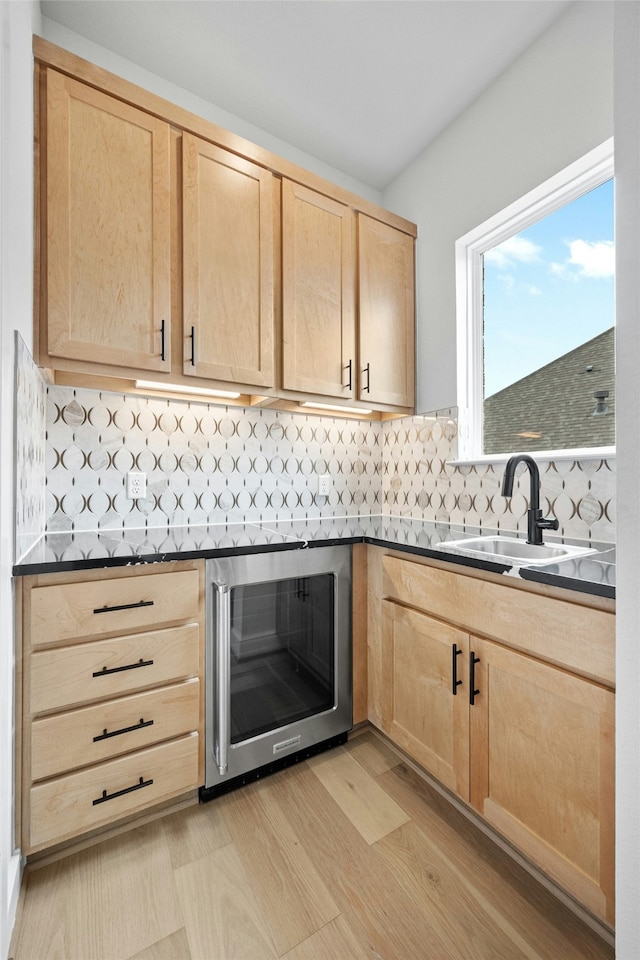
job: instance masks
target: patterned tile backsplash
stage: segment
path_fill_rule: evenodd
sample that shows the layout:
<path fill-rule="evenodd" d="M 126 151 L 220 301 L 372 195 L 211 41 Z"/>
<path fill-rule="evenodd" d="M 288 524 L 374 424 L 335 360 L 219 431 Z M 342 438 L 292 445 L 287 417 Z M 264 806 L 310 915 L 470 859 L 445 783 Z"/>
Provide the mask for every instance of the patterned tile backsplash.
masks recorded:
<path fill-rule="evenodd" d="M 45 404 L 46 390 L 44 382 L 23 340 L 16 330 L 15 335 L 15 496 L 15 559 L 20 559 L 38 540 L 45 528 Z"/>
<path fill-rule="evenodd" d="M 524 466 L 518 468 L 512 497 L 508 499 L 501 495 L 504 463 L 453 466 L 450 462 L 457 453 L 455 410 L 432 417 L 417 417 L 384 423 L 382 430 L 383 512 L 441 522 L 526 533 L 530 475 Z M 558 517 L 560 535 L 572 539 L 615 542 L 615 459 L 596 458 L 580 460 L 537 460 L 541 479 L 540 505 L 545 516 Z"/>
<path fill-rule="evenodd" d="M 267 409 L 251 409 L 49 387 L 47 410 L 47 472 L 46 505 L 48 530 L 75 530 L 253 521 L 382 512 L 380 432 L 376 423 L 286 413 Z M 133 469 L 147 474 L 147 498 L 134 502 L 126 497 L 126 474 Z M 331 474 L 332 488 L 328 497 L 317 496 L 317 474 Z"/>
<path fill-rule="evenodd" d="M 456 409 L 380 423 L 255 408 L 226 407 L 49 385 L 46 404 L 46 528 L 48 532 L 314 518 L 380 513 L 511 531 L 525 532 L 529 474 L 519 476 L 510 501 L 500 495 L 504 465 L 451 466 L 457 450 Z M 541 505 L 546 515 L 558 516 L 562 536 L 583 540 L 614 541 L 615 461 L 598 459 L 541 462 Z M 126 473 L 132 469 L 147 473 L 147 499 L 133 502 L 126 497 Z M 328 498 L 317 495 L 317 474 L 330 473 L 333 485 Z"/>

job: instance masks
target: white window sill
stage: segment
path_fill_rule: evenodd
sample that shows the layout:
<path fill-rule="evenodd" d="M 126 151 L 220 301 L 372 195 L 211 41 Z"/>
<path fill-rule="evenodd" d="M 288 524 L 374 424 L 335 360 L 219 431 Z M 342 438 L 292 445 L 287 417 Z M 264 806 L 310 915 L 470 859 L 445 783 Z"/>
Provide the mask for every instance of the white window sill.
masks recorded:
<path fill-rule="evenodd" d="M 604 459 L 610 460 L 615 459 L 616 447 L 603 447 L 601 448 L 585 448 L 570 450 L 546 451 L 526 451 L 527 455 L 538 461 L 564 461 Z M 505 464 L 514 454 L 510 453 L 500 454 L 479 455 L 474 457 L 454 459 L 446 462 L 451 466 L 470 466 L 484 464 Z"/>

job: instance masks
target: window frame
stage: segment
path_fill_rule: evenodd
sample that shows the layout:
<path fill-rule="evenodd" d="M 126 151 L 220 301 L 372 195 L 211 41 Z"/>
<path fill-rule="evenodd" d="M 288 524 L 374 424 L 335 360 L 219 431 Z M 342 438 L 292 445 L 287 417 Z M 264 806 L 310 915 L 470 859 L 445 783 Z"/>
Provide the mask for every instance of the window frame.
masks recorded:
<path fill-rule="evenodd" d="M 460 238 L 455 244 L 458 423 L 458 463 L 493 463 L 506 461 L 511 454 L 484 454 L 483 449 L 483 279 L 482 258 L 484 253 L 565 205 L 614 177 L 614 144 L 610 138 Z M 615 446 L 533 451 L 532 456 L 547 459 L 580 459 L 615 456 Z"/>

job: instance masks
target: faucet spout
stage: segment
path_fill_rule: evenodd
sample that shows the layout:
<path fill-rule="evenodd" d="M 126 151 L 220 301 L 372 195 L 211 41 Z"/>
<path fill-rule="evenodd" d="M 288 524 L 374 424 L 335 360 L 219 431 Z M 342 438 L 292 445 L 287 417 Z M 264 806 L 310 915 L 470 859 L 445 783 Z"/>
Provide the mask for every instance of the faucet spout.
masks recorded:
<path fill-rule="evenodd" d="M 556 518 L 543 518 L 539 503 L 540 479 L 539 469 L 534 459 L 527 454 L 517 454 L 510 457 L 506 465 L 502 486 L 502 495 L 506 497 L 512 496 L 516 468 L 520 462 L 524 462 L 528 468 L 530 476 L 530 487 L 529 508 L 527 514 L 528 532 L 527 543 L 539 545 L 543 544 L 542 529 L 549 529 L 557 530 L 560 524 Z"/>

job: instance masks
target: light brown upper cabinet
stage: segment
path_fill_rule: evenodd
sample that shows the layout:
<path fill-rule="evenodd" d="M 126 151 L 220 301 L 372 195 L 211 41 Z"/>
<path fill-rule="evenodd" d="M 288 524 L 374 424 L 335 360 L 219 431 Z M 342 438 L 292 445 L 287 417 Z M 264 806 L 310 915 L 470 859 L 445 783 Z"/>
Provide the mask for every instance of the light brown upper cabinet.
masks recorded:
<path fill-rule="evenodd" d="M 184 319 L 184 375 L 270 387 L 274 384 L 273 296 L 274 290 L 274 245 L 273 234 L 274 178 L 271 172 L 185 132 L 182 137 L 183 177 L 183 297 Z"/>
<path fill-rule="evenodd" d="M 354 234 L 353 211 L 348 207 L 310 189 L 285 179 L 282 184 L 283 332 L 283 389 L 347 400 L 355 397 L 356 356 L 355 347 Z"/>
<path fill-rule="evenodd" d="M 46 207 L 41 221 L 47 237 L 46 256 L 41 273 L 41 282 L 46 281 L 46 353 L 56 357 L 155 371 L 170 371 L 171 273 L 170 230 L 170 131 L 167 123 L 50 69 L 46 77 Z"/>
<path fill-rule="evenodd" d="M 412 237 L 389 225 L 358 213 L 358 276 L 360 373 L 358 399 L 372 403 L 411 408 L 414 404 L 414 329 L 415 325 L 414 290 L 414 243 Z"/>
<path fill-rule="evenodd" d="M 283 231 L 283 389 L 326 397 L 357 401 L 383 409 L 404 408 L 410 410 L 414 405 L 414 237 L 302 186 L 284 179 L 282 189 Z"/>
<path fill-rule="evenodd" d="M 53 370 L 56 382 L 135 392 L 137 379 L 161 382 L 170 397 L 173 386 L 239 392 L 238 402 L 289 408 L 301 401 L 326 402 L 393 415 L 412 413 L 414 403 L 413 344 L 413 243 L 417 228 L 412 223 L 43 40 L 34 38 L 36 65 L 36 233 L 34 353 L 38 363 Z"/>

